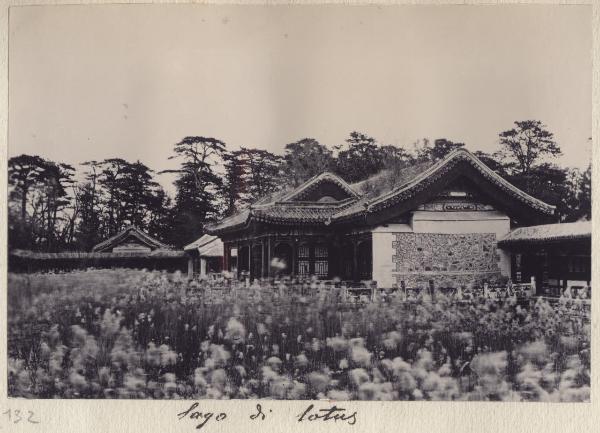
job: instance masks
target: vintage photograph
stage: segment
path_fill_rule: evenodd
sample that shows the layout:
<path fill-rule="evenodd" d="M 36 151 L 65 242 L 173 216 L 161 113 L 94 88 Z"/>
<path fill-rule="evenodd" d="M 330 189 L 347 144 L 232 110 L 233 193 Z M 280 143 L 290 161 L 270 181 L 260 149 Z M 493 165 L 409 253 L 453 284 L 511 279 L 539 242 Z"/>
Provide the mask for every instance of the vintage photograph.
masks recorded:
<path fill-rule="evenodd" d="M 451 401 L 590 402 L 591 362 L 592 6 L 345 6 L 99 5 L 11 7 L 9 21 L 7 376 L 8 397 L 32 399 L 222 399 Z"/>

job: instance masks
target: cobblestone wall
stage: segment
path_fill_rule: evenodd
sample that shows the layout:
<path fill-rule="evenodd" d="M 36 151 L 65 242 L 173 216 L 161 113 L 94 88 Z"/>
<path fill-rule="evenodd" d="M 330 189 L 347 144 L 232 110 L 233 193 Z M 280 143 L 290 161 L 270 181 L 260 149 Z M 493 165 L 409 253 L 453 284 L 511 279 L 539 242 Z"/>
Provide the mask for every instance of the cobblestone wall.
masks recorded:
<path fill-rule="evenodd" d="M 433 280 L 436 287 L 449 287 L 468 286 L 474 283 L 480 285 L 486 280 L 491 281 L 500 278 L 499 257 L 496 250 L 496 235 L 491 233 L 448 234 L 429 233 L 395 233 L 393 243 L 395 270 L 395 278 L 399 287 L 403 280 L 407 287 L 411 287 L 427 285 L 429 281 Z"/>

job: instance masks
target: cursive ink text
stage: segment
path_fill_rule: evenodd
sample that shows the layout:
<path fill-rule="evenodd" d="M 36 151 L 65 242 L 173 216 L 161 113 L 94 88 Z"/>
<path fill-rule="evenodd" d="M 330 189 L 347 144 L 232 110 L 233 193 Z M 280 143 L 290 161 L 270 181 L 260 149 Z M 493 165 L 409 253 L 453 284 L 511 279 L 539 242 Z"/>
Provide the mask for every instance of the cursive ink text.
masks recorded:
<path fill-rule="evenodd" d="M 328 408 L 322 409 L 314 409 L 314 405 L 310 404 L 302 414 L 298 415 L 298 422 L 307 421 L 335 421 L 333 422 L 344 421 L 353 426 L 356 422 L 356 411 L 350 414 L 343 408 L 338 407 L 334 405 Z"/>
<path fill-rule="evenodd" d="M 199 406 L 199 402 L 194 402 L 190 408 L 183 412 L 176 415 L 181 420 L 189 416 L 189 419 L 200 420 L 200 423 L 195 428 L 199 429 L 203 428 L 214 416 L 214 420 L 218 422 L 227 419 L 227 414 L 222 412 L 217 414 L 210 412 L 202 412 L 193 410 Z"/>

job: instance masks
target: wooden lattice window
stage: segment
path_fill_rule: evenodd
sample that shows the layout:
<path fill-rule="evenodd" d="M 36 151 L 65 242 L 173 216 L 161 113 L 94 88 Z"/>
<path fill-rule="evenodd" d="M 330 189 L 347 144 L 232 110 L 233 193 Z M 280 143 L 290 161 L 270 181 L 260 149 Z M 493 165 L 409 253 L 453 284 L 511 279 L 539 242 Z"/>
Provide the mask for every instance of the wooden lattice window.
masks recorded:
<path fill-rule="evenodd" d="M 298 265 L 298 274 L 302 276 L 308 276 L 310 273 L 310 262 L 307 260 L 299 260 Z"/>
<path fill-rule="evenodd" d="M 316 245 L 318 246 L 315 246 L 315 257 L 318 258 L 327 258 L 328 256 L 328 250 L 327 246 L 320 245 Z"/>
<path fill-rule="evenodd" d="M 328 276 L 328 261 L 326 260 L 316 260 L 315 263 L 315 275 L 319 277 L 324 277 Z"/>
<path fill-rule="evenodd" d="M 310 249 L 308 245 L 300 245 L 298 249 L 298 257 L 304 258 L 308 258 L 310 255 Z"/>
<path fill-rule="evenodd" d="M 328 267 L 328 253 L 329 253 L 327 245 L 318 245 L 314 247 L 315 264 L 314 267 L 314 272 L 316 276 L 321 277 L 327 277 L 329 272 Z"/>

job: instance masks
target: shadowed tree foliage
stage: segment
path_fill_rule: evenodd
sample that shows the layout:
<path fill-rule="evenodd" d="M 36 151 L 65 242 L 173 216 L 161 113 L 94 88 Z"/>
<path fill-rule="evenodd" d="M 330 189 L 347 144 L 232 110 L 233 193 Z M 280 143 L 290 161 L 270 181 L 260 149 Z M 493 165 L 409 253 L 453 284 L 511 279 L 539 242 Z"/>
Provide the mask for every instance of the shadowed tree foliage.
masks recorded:
<path fill-rule="evenodd" d="M 504 177 L 508 176 L 505 165 L 503 163 L 503 155 L 499 152 L 495 152 L 491 154 L 481 151 L 477 151 L 473 153 L 485 164 L 494 171 Z"/>
<path fill-rule="evenodd" d="M 583 174 L 578 184 L 577 193 L 577 199 L 578 201 L 576 219 L 583 218 L 591 220 L 592 191 L 591 187 L 592 177 L 592 168 L 591 163 Z"/>
<path fill-rule="evenodd" d="M 202 236 L 206 224 L 237 211 L 283 187 L 296 186 L 314 176 L 331 169 L 349 182 L 361 181 L 381 172 L 380 179 L 387 179 L 392 185 L 402 180 L 413 165 L 438 161 L 465 144 L 442 138 L 431 141 L 425 138 L 416 142 L 413 151 L 408 152 L 402 147 L 378 144 L 375 138 L 353 130 L 343 146 L 336 147 L 337 155 L 313 138 L 305 138 L 286 145 L 283 157 L 261 149 L 245 148 L 227 152 L 225 143 L 215 138 L 189 135 L 174 145 L 172 159 L 178 159 L 179 168 L 160 172 L 176 174 L 174 203 L 154 179 L 152 170 L 139 161 L 132 163 L 119 158 L 84 162 L 83 180 L 74 183 L 74 168 L 66 164 L 56 163 L 34 155 L 19 155 L 8 160 L 9 206 L 9 247 L 48 251 L 75 249 L 86 250 L 130 224 L 134 224 L 163 241 L 180 247 Z M 515 121 L 515 128 L 499 133 L 501 149 L 493 154 L 476 150 L 475 155 L 490 168 L 527 193 L 557 207 L 557 216 L 562 222 L 591 218 L 591 164 L 584 172 L 558 166 L 551 160 L 561 154 L 553 136 L 539 120 Z"/>
<path fill-rule="evenodd" d="M 503 148 L 504 157 L 506 158 L 505 165 L 513 172 L 519 172 L 524 176 L 537 164 L 545 157 L 555 157 L 561 154 L 560 148 L 554 139 L 553 133 L 549 132 L 540 120 L 527 120 L 525 121 L 515 121 L 515 128 L 499 133 L 500 143 Z"/>
<path fill-rule="evenodd" d="M 414 161 L 414 159 L 412 155 L 404 149 L 404 148 L 392 145 L 382 145 L 379 151 L 381 155 L 384 168 L 390 168 L 403 167 L 410 163 Z"/>
<path fill-rule="evenodd" d="M 283 187 L 282 179 L 286 177 L 283 172 L 285 164 L 282 157 L 261 149 L 243 148 L 224 154 L 225 173 L 223 183 L 222 193 L 225 204 L 225 215 L 229 215 L 243 208 L 261 198 Z"/>
<path fill-rule="evenodd" d="M 75 230 L 76 232 L 75 236 L 78 249 L 85 251 L 89 251 L 92 247 L 103 240 L 104 236 L 102 232 L 104 213 L 104 199 L 102 190 L 99 181 L 100 172 L 102 171 L 102 163 L 94 160 L 79 164 L 87 169 L 84 173 L 84 179 L 75 189 L 75 207 L 79 216 Z"/>
<path fill-rule="evenodd" d="M 567 210 L 564 220 L 566 221 L 591 220 L 591 163 L 587 169 L 582 172 L 576 169 L 572 170 L 568 170 L 567 187 L 569 193 L 565 200 L 565 207 Z"/>
<path fill-rule="evenodd" d="M 377 173 L 384 168 L 384 159 L 379 147 L 375 139 L 360 132 L 352 131 L 346 141 L 346 145 L 336 147 L 338 154 L 335 163 L 335 171 L 348 182 L 357 182 L 366 179 L 372 175 Z"/>
<path fill-rule="evenodd" d="M 503 168 L 505 177 L 516 186 L 533 196 L 557 207 L 556 216 L 561 221 L 569 221 L 577 219 L 576 189 L 578 188 L 574 179 L 578 175 L 572 170 L 558 166 L 550 160 L 561 155 L 561 149 L 554 139 L 553 133 L 547 130 L 545 125 L 540 121 L 536 120 L 514 121 L 515 128 L 499 133 L 499 140 L 502 147 L 497 155 L 502 158 L 500 162 Z"/>
<path fill-rule="evenodd" d="M 70 165 L 62 163 L 56 163 L 48 161 L 42 175 L 44 180 L 42 187 L 42 192 L 40 198 L 40 207 L 39 207 L 41 219 L 39 227 L 42 227 L 39 233 L 40 240 L 44 242 L 46 250 L 50 251 L 54 251 L 61 248 L 73 240 L 67 237 L 72 233 L 72 229 L 73 219 L 61 212 L 71 204 L 71 199 L 68 190 L 73 184 L 74 168 Z"/>
<path fill-rule="evenodd" d="M 237 151 L 226 152 L 223 156 L 225 170 L 222 189 L 223 200 L 225 204 L 224 216 L 228 216 L 239 210 L 244 202 L 244 197 L 246 190 L 244 182 L 245 168 L 244 150 L 235 150 Z"/>
<path fill-rule="evenodd" d="M 437 161 L 442 159 L 451 152 L 456 149 L 465 147 L 465 143 L 456 143 L 445 138 L 434 139 L 433 146 L 429 140 L 425 139 L 419 142 L 415 143 L 415 159 L 419 161 Z"/>
<path fill-rule="evenodd" d="M 244 191 L 247 195 L 246 200 L 250 203 L 281 188 L 282 166 L 283 158 L 270 152 L 260 149 L 241 148 L 241 158 L 244 168 L 242 176 L 242 185 L 244 185 Z"/>
<path fill-rule="evenodd" d="M 290 180 L 294 186 L 298 186 L 303 182 L 332 168 L 334 160 L 332 153 L 333 152 L 313 138 L 305 138 L 300 140 L 286 145 L 284 157 L 286 178 Z"/>
<path fill-rule="evenodd" d="M 153 171 L 139 161 L 131 163 L 119 158 L 112 158 L 100 162 L 90 161 L 81 164 L 88 168 L 83 182 L 76 188 L 75 207 L 79 216 L 75 235 L 78 247 L 86 251 L 99 242 L 117 233 L 129 225 L 134 225 L 163 240 L 168 230 L 164 223 L 157 224 L 169 210 L 169 200 L 161 186 L 153 178 Z"/>
<path fill-rule="evenodd" d="M 25 222 L 27 212 L 28 196 L 33 187 L 42 181 L 44 172 L 46 165 L 46 161 L 42 158 L 36 155 L 32 156 L 23 154 L 16 157 L 10 158 L 8 162 L 8 181 L 11 188 L 10 195 L 12 199 L 18 199 L 20 202 L 20 217 L 22 222 Z"/>
<path fill-rule="evenodd" d="M 215 138 L 198 136 L 187 136 L 174 145 L 174 155 L 168 159 L 180 159 L 180 165 L 178 169 L 161 171 L 161 173 L 176 173 L 178 176 L 175 182 L 176 192 L 173 218 L 174 218 L 171 240 L 175 245 L 182 246 L 194 240 L 202 234 L 204 223 L 215 220 L 219 213 L 218 203 L 216 199 L 223 187 L 223 178 L 216 173 L 216 167 L 222 163 L 222 158 L 226 151 L 225 143 Z"/>
<path fill-rule="evenodd" d="M 568 179 L 568 170 L 559 167 L 550 163 L 544 163 L 530 168 L 528 174 L 509 175 L 507 178 L 511 183 L 531 195 L 549 204 L 556 206 L 556 215 L 560 220 L 564 220 L 570 212 L 568 204 L 570 193 Z"/>
<path fill-rule="evenodd" d="M 52 251 L 63 247 L 71 241 L 73 218 L 64 212 L 71 202 L 68 189 L 73 183 L 74 168 L 70 165 L 46 160 L 38 156 L 21 155 L 8 160 L 9 206 L 9 247 L 14 248 L 26 248 Z"/>

